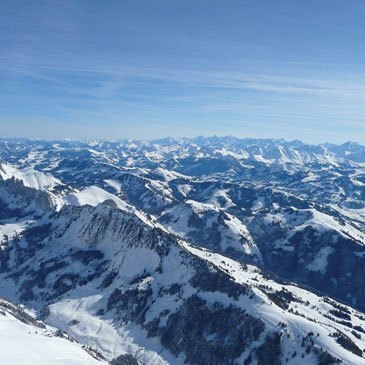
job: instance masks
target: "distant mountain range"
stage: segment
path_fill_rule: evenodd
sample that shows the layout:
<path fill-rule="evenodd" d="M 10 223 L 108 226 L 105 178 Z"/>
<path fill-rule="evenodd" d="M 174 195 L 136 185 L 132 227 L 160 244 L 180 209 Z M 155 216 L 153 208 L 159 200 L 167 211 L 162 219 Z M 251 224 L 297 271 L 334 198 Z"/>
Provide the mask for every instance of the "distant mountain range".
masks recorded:
<path fill-rule="evenodd" d="M 365 364 L 365 147 L 356 143 L 311 145 L 296 141 L 223 137 L 199 137 L 179 139 L 104 141 L 50 141 L 0 138 L 0 294 L 9 308 L 19 308 L 35 322 L 18 325 L 13 312 L 5 312 L 6 332 L 15 327 L 31 326 L 29 337 L 20 335 L 26 349 L 44 336 L 55 344 L 55 350 L 69 354 L 69 364 L 110 363 L 114 365 L 189 364 L 193 365 L 252 364 Z M 58 329 L 62 339 L 44 334 Z M 34 327 L 40 324 L 47 329 L 35 334 Z M 40 347 L 34 347 L 34 356 L 42 356 Z M 42 364 L 29 359 L 24 365 Z M 48 363 L 46 351 L 43 358 Z"/>

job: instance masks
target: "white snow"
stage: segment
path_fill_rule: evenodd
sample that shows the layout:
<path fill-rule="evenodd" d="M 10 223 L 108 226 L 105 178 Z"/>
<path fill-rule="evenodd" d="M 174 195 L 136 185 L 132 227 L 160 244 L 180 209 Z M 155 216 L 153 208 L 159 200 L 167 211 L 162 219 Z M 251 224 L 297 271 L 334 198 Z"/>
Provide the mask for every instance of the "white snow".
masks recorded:
<path fill-rule="evenodd" d="M 43 173 L 32 169 L 19 170 L 12 166 L 4 163 L 0 163 L 0 175 L 5 181 L 13 177 L 16 179 L 23 181 L 24 185 L 28 187 L 34 188 L 40 190 L 44 190 L 51 189 L 58 185 L 63 184 L 60 180 L 54 177 L 50 174 Z"/>
<path fill-rule="evenodd" d="M 111 179 L 105 179 L 104 181 L 105 183 L 116 191 L 116 193 L 120 193 L 121 191 L 121 185 L 118 181 Z"/>
<path fill-rule="evenodd" d="M 32 221 L 24 220 L 17 222 L 12 222 L 12 221 L 5 223 L 0 222 L 0 248 L 2 245 L 7 239 L 10 240 L 15 236 L 19 234 L 26 229 L 28 224 L 32 223 Z"/>
<path fill-rule="evenodd" d="M 327 246 L 326 247 L 322 247 L 314 259 L 311 263 L 307 265 L 307 268 L 312 271 L 319 272 L 322 274 L 325 274 L 327 267 L 328 262 L 327 261 L 330 254 L 333 253 L 333 249 L 331 247 Z"/>
<path fill-rule="evenodd" d="M 118 197 L 96 186 L 91 186 L 79 192 L 70 194 L 66 199 L 68 203 L 72 205 L 79 206 L 86 205 L 95 206 L 107 200 L 111 200 L 115 202 L 119 209 L 128 210 L 128 205 Z"/>
<path fill-rule="evenodd" d="M 253 156 L 256 161 L 261 162 L 267 164 L 272 164 L 276 161 L 273 159 L 267 159 L 265 158 L 261 155 L 255 155 Z"/>
<path fill-rule="evenodd" d="M 1 363 L 5 365 L 17 364 L 26 365 L 99 365 L 106 364 L 95 359 L 84 350 L 81 347 L 77 342 L 73 342 L 64 338 L 54 336 L 54 330 L 46 329 L 42 329 L 35 326 L 24 323 L 14 317 L 9 312 L 4 312 L 4 314 L 0 314 L 0 355 Z"/>

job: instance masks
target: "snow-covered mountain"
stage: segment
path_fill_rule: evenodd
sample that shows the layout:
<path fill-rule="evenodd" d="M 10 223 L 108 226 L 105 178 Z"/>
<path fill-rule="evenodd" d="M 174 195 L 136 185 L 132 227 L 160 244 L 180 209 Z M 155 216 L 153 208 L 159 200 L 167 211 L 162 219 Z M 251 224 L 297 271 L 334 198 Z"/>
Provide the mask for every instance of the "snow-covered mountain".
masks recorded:
<path fill-rule="evenodd" d="M 97 360 L 116 364 L 218 364 L 331 364 L 341 361 L 345 364 L 365 364 L 365 290 L 363 284 L 365 273 L 365 147 L 355 144 L 313 146 L 297 141 L 237 139 L 232 137 L 200 137 L 193 139 L 166 139 L 155 141 L 76 141 L 0 140 L 0 249 L 0 294 L 34 312 L 45 323 L 64 332 L 79 343 L 103 355 Z"/>

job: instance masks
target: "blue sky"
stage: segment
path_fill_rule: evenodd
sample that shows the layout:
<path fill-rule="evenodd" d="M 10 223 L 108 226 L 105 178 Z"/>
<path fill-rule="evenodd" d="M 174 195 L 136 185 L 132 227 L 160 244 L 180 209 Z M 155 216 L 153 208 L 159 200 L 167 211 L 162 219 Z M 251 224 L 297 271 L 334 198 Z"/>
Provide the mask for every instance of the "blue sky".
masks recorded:
<path fill-rule="evenodd" d="M 268 137 L 303 140 L 314 143 L 328 141 L 340 143 L 349 140 L 365 143 L 365 2 L 361 0 L 239 0 L 194 0 L 66 1 L 37 0 L 31 1 L 1 0 L 0 5 L 0 135 L 39 138 L 154 138 L 166 136 L 229 135 L 240 137 Z"/>

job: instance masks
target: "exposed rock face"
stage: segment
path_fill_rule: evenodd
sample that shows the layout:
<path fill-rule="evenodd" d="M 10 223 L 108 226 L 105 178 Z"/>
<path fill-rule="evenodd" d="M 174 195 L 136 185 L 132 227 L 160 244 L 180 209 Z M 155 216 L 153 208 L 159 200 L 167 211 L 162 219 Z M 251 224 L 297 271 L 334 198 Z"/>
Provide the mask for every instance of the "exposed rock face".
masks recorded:
<path fill-rule="evenodd" d="M 19 218 L 27 214 L 33 213 L 38 214 L 43 214 L 47 212 L 50 212 L 53 207 L 52 201 L 50 197 L 46 192 L 34 189 L 24 186 L 23 182 L 20 181 L 13 178 L 6 180 L 2 180 L 0 177 L 0 219 L 11 218 Z"/>

